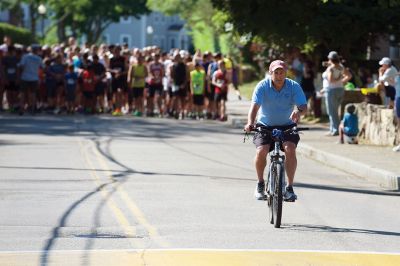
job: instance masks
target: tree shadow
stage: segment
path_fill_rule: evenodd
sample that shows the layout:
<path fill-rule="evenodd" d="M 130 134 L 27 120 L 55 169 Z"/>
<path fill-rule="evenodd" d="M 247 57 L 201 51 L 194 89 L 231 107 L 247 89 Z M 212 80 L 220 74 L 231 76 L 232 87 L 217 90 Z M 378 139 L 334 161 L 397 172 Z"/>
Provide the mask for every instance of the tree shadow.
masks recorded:
<path fill-rule="evenodd" d="M 298 187 L 310 189 L 323 190 L 335 191 L 344 192 L 355 193 L 372 195 L 385 196 L 391 196 L 398 197 L 400 196 L 400 192 L 398 191 L 383 191 L 369 190 L 365 189 L 351 188 L 335 187 L 327 185 L 308 184 L 306 183 L 296 182 L 295 186 Z"/>
<path fill-rule="evenodd" d="M 383 231 L 379 230 L 362 229 L 358 228 L 349 228 L 335 227 L 324 225 L 301 224 L 282 224 L 282 226 L 281 227 L 286 229 L 296 231 L 313 232 L 342 233 L 353 233 L 362 234 L 375 235 L 396 236 L 396 237 L 400 236 L 400 232 Z"/>

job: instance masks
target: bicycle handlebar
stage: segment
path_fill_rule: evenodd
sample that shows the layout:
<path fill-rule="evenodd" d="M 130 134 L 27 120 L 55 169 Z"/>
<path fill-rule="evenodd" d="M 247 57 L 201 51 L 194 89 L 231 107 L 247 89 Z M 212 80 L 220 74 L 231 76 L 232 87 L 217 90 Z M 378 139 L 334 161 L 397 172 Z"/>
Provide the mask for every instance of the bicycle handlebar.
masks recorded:
<path fill-rule="evenodd" d="M 275 138 L 282 140 L 285 133 L 286 134 L 300 134 L 297 132 L 302 131 L 308 130 L 311 128 L 305 127 L 299 127 L 295 126 L 286 130 L 283 131 L 275 128 L 271 129 L 269 129 L 264 126 L 256 126 L 258 127 L 253 127 L 251 128 L 251 132 L 262 132 L 270 134 Z M 244 143 L 247 135 L 248 138 L 248 132 L 245 132 Z"/>
<path fill-rule="evenodd" d="M 274 128 L 273 129 L 269 129 L 263 126 L 259 126 L 251 129 L 252 132 L 260 132 L 273 133 L 274 130 L 278 130 Z M 293 127 L 283 131 L 281 130 L 283 133 L 295 132 L 308 130 L 311 128 L 305 127 L 299 127 L 295 126 Z"/>

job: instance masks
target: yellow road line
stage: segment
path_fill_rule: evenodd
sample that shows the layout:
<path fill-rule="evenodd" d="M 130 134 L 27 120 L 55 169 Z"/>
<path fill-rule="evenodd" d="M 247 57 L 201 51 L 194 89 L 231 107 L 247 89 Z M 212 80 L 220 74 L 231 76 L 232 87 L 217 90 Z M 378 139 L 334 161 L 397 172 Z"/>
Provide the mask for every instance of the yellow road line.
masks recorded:
<path fill-rule="evenodd" d="M 130 224 L 129 220 L 126 217 L 121 209 L 117 205 L 113 199 L 111 198 L 112 194 L 108 191 L 103 188 L 99 190 L 106 203 L 114 215 L 116 219 L 121 226 L 125 233 L 128 240 L 133 248 L 145 248 L 141 241 L 135 240 L 136 234 L 136 228 Z M 96 185 L 101 186 L 102 184 L 101 179 L 97 173 L 93 164 L 89 158 L 80 140 L 79 142 L 81 153 L 82 153 L 87 164 L 91 170 L 90 172 Z"/>
<path fill-rule="evenodd" d="M 117 186 L 116 191 L 121 198 L 126 204 L 131 213 L 136 217 L 138 221 L 148 232 L 150 237 L 161 247 L 166 248 L 170 246 L 168 242 L 163 239 L 159 234 L 157 229 L 149 223 L 144 214 L 122 186 Z M 93 147 L 94 152 L 98 160 L 102 167 L 106 170 L 106 174 L 107 174 L 110 180 L 113 180 L 112 174 L 107 163 L 105 161 L 103 157 L 95 147 Z"/>
<path fill-rule="evenodd" d="M 117 250 L 115 251 L 90 251 L 91 265 L 101 266 L 106 265 L 110 265 L 117 266 L 122 265 L 171 266 L 222 266 L 226 265 L 233 266 L 320 266 L 396 266 L 400 265 L 400 255 L 396 254 L 331 252 L 293 251 L 265 251 L 259 250 L 255 251 L 203 250 L 148 250 L 140 254 L 135 250 Z M 13 253 L 2 252 L 0 255 L 0 265 L 13 265 L 17 266 L 22 265 L 27 266 L 36 264 L 30 264 L 40 253 L 27 252 Z M 82 251 L 54 251 L 51 258 L 50 265 L 81 265 Z"/>

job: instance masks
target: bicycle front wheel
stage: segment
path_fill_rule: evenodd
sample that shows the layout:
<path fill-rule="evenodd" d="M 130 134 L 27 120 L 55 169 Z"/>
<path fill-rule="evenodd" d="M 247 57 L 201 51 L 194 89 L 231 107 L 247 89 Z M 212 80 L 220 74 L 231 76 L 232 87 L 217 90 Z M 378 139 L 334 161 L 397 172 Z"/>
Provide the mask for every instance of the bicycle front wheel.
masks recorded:
<path fill-rule="evenodd" d="M 274 219 L 273 223 L 275 228 L 279 228 L 281 224 L 282 212 L 283 198 L 283 194 L 282 192 L 284 184 L 283 185 L 284 180 L 282 164 L 278 163 L 274 165 L 276 166 L 275 171 L 273 171 L 274 176 L 273 177 L 275 181 L 275 185 L 272 200 L 272 210 Z"/>

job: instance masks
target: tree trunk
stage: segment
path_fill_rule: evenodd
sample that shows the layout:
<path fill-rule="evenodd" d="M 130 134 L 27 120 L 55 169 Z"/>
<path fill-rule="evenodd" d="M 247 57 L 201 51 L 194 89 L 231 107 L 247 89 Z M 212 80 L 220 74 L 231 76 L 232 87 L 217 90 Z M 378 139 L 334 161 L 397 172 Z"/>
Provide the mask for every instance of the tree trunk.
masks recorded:
<path fill-rule="evenodd" d="M 64 20 L 60 20 L 57 24 L 57 32 L 58 42 L 61 43 L 66 41 L 65 25 Z"/>
<path fill-rule="evenodd" d="M 19 3 L 18 3 L 9 10 L 9 20 L 8 22 L 12 25 L 20 27 L 23 27 L 23 22 L 22 18 L 23 16 L 23 12 Z"/>
<path fill-rule="evenodd" d="M 36 36 L 37 35 L 36 28 L 36 5 L 33 3 L 29 5 L 29 9 L 30 23 L 30 28 L 32 35 Z"/>

